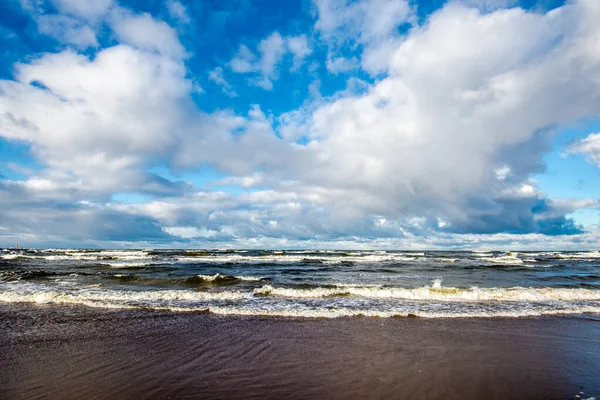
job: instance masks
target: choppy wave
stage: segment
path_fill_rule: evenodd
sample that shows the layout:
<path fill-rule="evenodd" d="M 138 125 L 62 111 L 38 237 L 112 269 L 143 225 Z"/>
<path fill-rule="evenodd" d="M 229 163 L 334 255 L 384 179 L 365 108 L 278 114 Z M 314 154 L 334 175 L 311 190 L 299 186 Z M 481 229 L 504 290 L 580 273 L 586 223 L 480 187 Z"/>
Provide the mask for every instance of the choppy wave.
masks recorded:
<path fill-rule="evenodd" d="M 556 253 L 557 258 L 568 259 L 596 259 L 600 258 L 600 251 L 592 251 L 588 252 L 568 253 Z"/>
<path fill-rule="evenodd" d="M 481 256 L 481 260 L 491 263 L 498 264 L 513 265 L 517 265 L 522 264 L 525 262 L 523 260 L 514 255 L 503 255 L 499 256 L 492 257 L 484 256 L 486 257 Z"/>
<path fill-rule="evenodd" d="M 45 290 L 35 289 L 8 290 L 0 292 L 0 301 L 9 303 L 20 302 L 43 303 L 92 304 L 100 307 L 107 306 L 117 307 L 121 304 L 125 306 L 132 302 L 147 303 L 149 308 L 153 303 L 157 305 L 161 302 L 184 301 L 234 300 L 245 298 L 249 294 L 237 291 L 207 292 L 201 291 L 179 290 L 126 291 L 113 290 L 107 289 L 102 290 L 93 288 L 72 292 L 49 289 Z"/>
<path fill-rule="evenodd" d="M 222 255 L 220 254 L 205 254 L 201 255 L 182 255 L 175 258 L 182 262 L 209 262 L 224 263 L 224 262 L 235 263 L 312 263 L 339 264 L 351 262 L 373 263 L 390 262 L 408 262 L 416 260 L 418 256 L 409 256 L 402 254 L 367 254 L 330 255 L 326 254 L 320 255 L 311 255 L 297 254 L 299 255 L 281 254 L 250 255 L 228 254 Z"/>
<path fill-rule="evenodd" d="M 188 290 L 158 290 L 126 291 L 93 287 L 60 289 L 46 285 L 26 283 L 19 285 L 5 285 L 0 293 L 0 302 L 11 303 L 62 304 L 83 305 L 93 307 L 168 310 L 179 312 L 206 311 L 221 314 L 290 316 L 299 317 L 321 317 L 332 318 L 346 316 L 365 316 L 388 317 L 416 316 L 433 318 L 438 317 L 509 317 L 567 313 L 571 314 L 600 312 L 600 290 L 584 289 L 537 288 L 512 287 L 508 288 L 464 288 L 442 287 L 438 281 L 431 286 L 418 288 L 391 288 L 371 286 L 362 287 L 346 285 L 336 287 L 300 288 L 286 288 L 267 285 L 251 290 L 226 290 L 210 291 Z"/>
<path fill-rule="evenodd" d="M 600 303 L 592 304 L 561 303 L 545 304 L 535 307 L 457 307 L 442 309 L 436 304 L 426 307 L 412 305 L 392 307 L 391 311 L 374 308 L 339 307 L 315 307 L 311 308 L 276 304 L 270 304 L 266 307 L 260 304 L 240 304 L 230 301 L 242 299 L 245 294 L 229 292 L 216 294 L 180 292 L 171 291 L 164 298 L 161 293 L 154 293 L 162 298 L 154 302 L 133 294 L 109 296 L 106 293 L 100 296 L 87 295 L 77 296 L 57 292 L 23 293 L 0 293 L 0 301 L 11 303 L 57 304 L 80 305 L 97 308 L 161 310 L 176 312 L 201 312 L 225 315 L 254 316 L 272 316 L 306 318 L 373 317 L 388 318 L 418 317 L 427 318 L 504 317 L 517 317 L 564 314 L 600 313 Z M 173 302 L 184 299 L 184 303 Z M 190 303 L 190 300 L 201 303 Z"/>
<path fill-rule="evenodd" d="M 303 317 L 371 316 L 386 317 L 415 315 L 423 317 L 514 316 L 568 313 L 600 313 L 600 251 L 562 252 L 521 252 L 481 251 L 447 252 L 425 251 L 255 250 L 154 250 L 0 249 L 0 302 L 18 302 L 84 305 L 94 307 L 170 310 L 178 312 L 198 311 L 240 315 L 269 315 Z"/>
<path fill-rule="evenodd" d="M 480 251 L 476 250 L 471 253 L 476 257 L 493 257 L 494 254 L 492 252 L 486 251 Z"/>
<path fill-rule="evenodd" d="M 57 273 L 52 271 L 38 270 L 28 270 L 26 271 L 0 271 L 0 282 L 9 282 L 14 281 L 27 280 L 44 279 L 57 276 Z"/>
<path fill-rule="evenodd" d="M 366 298 L 374 298 L 408 300 L 464 301 L 513 301 L 530 302 L 553 301 L 571 301 L 600 300 L 600 290 L 588 289 L 540 288 L 511 287 L 507 288 L 473 288 L 439 287 L 435 285 L 431 287 L 413 288 L 355 287 L 343 285 L 338 288 L 315 288 L 309 289 L 279 288 L 267 285 L 254 290 L 254 294 L 264 296 L 273 296 L 295 298 L 325 298 L 337 296 L 356 296 Z"/>
<path fill-rule="evenodd" d="M 185 287 L 224 286 L 228 286 L 240 283 L 250 283 L 259 282 L 266 279 L 261 277 L 238 276 L 218 274 L 210 275 L 195 275 L 187 277 L 165 277 L 147 276 L 142 274 L 124 273 L 101 275 L 102 277 L 111 281 L 137 286 L 138 285 L 158 287 L 168 287 L 181 286 Z"/>
<path fill-rule="evenodd" d="M 223 284 L 234 283 L 242 281 L 260 281 L 265 279 L 261 277 L 238 276 L 224 275 L 218 273 L 213 275 L 196 275 L 185 279 L 185 282 L 189 284 L 202 284 L 206 283 L 211 284 Z"/>
<path fill-rule="evenodd" d="M 40 259 L 50 261 L 66 261 L 70 260 L 77 261 L 119 260 L 150 260 L 153 258 L 146 251 L 110 250 L 91 250 L 69 249 L 61 250 L 57 249 L 29 250 L 14 250 L 4 249 L 5 254 L 1 254 L 0 258 L 8 260 L 21 258 L 26 259 Z"/>
<path fill-rule="evenodd" d="M 227 250 L 89 250 L 67 249 L 3 249 L 0 253 L 0 260 L 15 260 L 22 259 L 54 261 L 95 261 L 152 262 L 157 260 L 177 262 L 236 263 L 298 263 L 316 261 L 331 264 L 338 264 L 346 262 L 363 263 L 420 263 L 427 261 L 449 262 L 449 260 L 460 260 L 465 257 L 494 264 L 519 264 L 526 260 L 531 263 L 538 259 L 549 260 L 593 260 L 600 259 L 600 251 L 570 252 L 508 252 L 474 251 L 463 253 L 464 256 L 456 257 L 457 253 L 452 256 L 439 257 L 439 252 L 400 252 L 378 251 L 341 251 L 291 250 L 287 251 Z"/>
<path fill-rule="evenodd" d="M 114 269 L 131 269 L 142 268 L 158 264 L 162 263 L 156 263 L 145 261 L 111 261 L 107 262 L 102 260 L 102 264 Z"/>

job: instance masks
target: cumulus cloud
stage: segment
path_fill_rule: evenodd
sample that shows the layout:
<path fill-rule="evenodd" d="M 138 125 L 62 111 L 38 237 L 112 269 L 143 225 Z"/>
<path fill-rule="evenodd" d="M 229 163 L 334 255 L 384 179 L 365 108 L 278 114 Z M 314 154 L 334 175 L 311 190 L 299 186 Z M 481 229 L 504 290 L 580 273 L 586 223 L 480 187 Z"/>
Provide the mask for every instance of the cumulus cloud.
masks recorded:
<path fill-rule="evenodd" d="M 340 49 L 360 47 L 363 54 L 362 60 L 363 68 L 371 73 L 378 73 L 385 70 L 385 59 L 388 52 L 393 51 L 392 47 L 398 43 L 397 38 L 399 37 L 398 28 L 403 25 L 414 23 L 414 12 L 407 0 L 361 0 L 357 1 L 339 0 L 313 0 L 316 16 L 315 28 L 319 33 L 329 48 L 327 65 L 331 72 L 337 73 L 351 71 L 358 61 L 338 55 Z"/>
<path fill-rule="evenodd" d="M 295 71 L 299 69 L 303 63 L 306 57 L 312 53 L 312 49 L 309 45 L 306 35 L 298 35 L 300 36 L 290 37 L 286 38 L 287 46 L 288 50 L 293 54 L 293 64 L 290 71 Z"/>
<path fill-rule="evenodd" d="M 337 42 L 355 41 L 368 42 L 387 37 L 401 24 L 407 22 L 411 16 L 411 9 L 407 0 L 374 0 L 370 1 L 362 0 L 357 1 L 341 0 L 313 0 L 318 17 L 314 27 L 327 39 Z"/>
<path fill-rule="evenodd" d="M 343 43 L 361 47 L 355 60 L 383 75 L 372 83 L 351 79 L 347 89 L 326 98 L 316 94 L 298 109 L 274 116 L 258 104 L 250 105 L 246 115 L 227 110 L 204 113 L 193 100 L 194 84 L 186 64 L 188 54 L 172 27 L 149 14 L 137 14 L 111 3 L 105 10 L 107 23 L 119 44 L 99 49 L 92 57 L 71 49 L 45 54 L 16 65 L 14 80 L 0 80 L 0 136 L 27 144 L 43 168 L 22 181 L 0 181 L 1 226 L 46 240 L 146 241 L 157 243 L 231 243 L 246 247 L 322 246 L 329 247 L 477 247 L 484 242 L 496 246 L 555 246 L 568 235 L 576 235 L 582 246 L 600 242 L 596 233 L 586 233 L 568 216 L 579 209 L 598 206 L 593 199 L 549 199 L 530 177 L 544 169 L 543 159 L 561 125 L 598 115 L 600 108 L 600 4 L 591 0 L 578 0 L 546 13 L 515 8 L 486 11 L 457 2 L 449 3 L 418 26 L 412 19 L 412 11 L 405 1 L 350 2 L 317 0 L 318 18 L 316 27 L 329 45 L 332 66 Z M 228 67 L 267 89 L 272 88 L 287 54 L 290 68 L 296 71 L 312 50 L 307 36 L 285 37 L 275 31 L 252 48 L 242 45 Z M 208 164 L 226 176 L 214 185 L 234 184 L 246 189 L 237 194 L 166 179 L 147 170 L 161 164 L 173 170 L 196 171 Z M 587 154 L 597 163 L 597 133 L 568 148 L 571 153 Z M 125 192 L 151 194 L 153 199 L 126 204 L 113 201 L 112 194 Z M 222 67 L 210 71 L 208 79 L 228 90 Z M 72 10 L 63 13 L 84 20 L 90 17 Z M 402 36 L 397 29 L 405 23 L 413 24 Z"/>
<path fill-rule="evenodd" d="M 243 73 L 253 72 L 257 70 L 257 68 L 255 65 L 257 58 L 255 54 L 245 45 L 241 45 L 235 57 L 231 61 L 229 65 L 234 72 Z"/>
<path fill-rule="evenodd" d="M 252 108 L 248 119 L 228 112 L 204 113 L 197 109 L 189 97 L 195 85 L 187 79 L 185 66 L 177 59 L 119 44 L 101 51 L 92 59 L 69 51 L 46 55 L 32 63 L 17 65 L 17 81 L 0 81 L 0 104 L 4 112 L 0 116 L 3 137 L 30 143 L 33 154 L 48 167 L 42 172 L 45 176 L 35 182 L 51 182 L 55 190 L 65 189 L 81 191 L 81 196 L 97 196 L 114 192 L 137 191 L 168 194 L 180 187 L 144 171 L 144 167 L 152 166 L 155 161 L 168 162 L 180 168 L 194 168 L 207 162 L 232 173 L 244 173 L 269 160 L 281 163 L 280 157 L 271 157 L 269 151 L 283 145 L 273 133 L 269 122 L 259 108 Z M 248 157 L 230 160 L 231 151 L 248 153 Z M 279 152 L 281 158 L 291 151 L 283 147 Z"/>
<path fill-rule="evenodd" d="M 261 56 L 257 57 L 247 46 L 242 45 L 237 54 L 230 62 L 230 67 L 234 72 L 243 73 L 259 73 L 258 77 L 253 79 L 252 83 L 267 90 L 271 90 L 273 86 L 272 81 L 278 78 L 278 72 L 277 68 L 285 53 L 285 43 L 283 38 L 277 31 L 258 43 L 257 49 Z"/>
<path fill-rule="evenodd" d="M 29 144 L 33 155 L 46 167 L 22 183 L 35 197 L 78 201 L 88 199 L 103 200 L 118 192 L 139 192 L 162 196 L 180 194 L 190 190 L 190 186 L 179 182 L 172 182 L 145 170 L 160 163 L 167 163 L 179 168 L 195 168 L 208 162 L 226 170 L 246 172 L 270 158 L 267 152 L 279 143 L 260 108 L 252 108 L 248 119 L 226 111 L 207 114 L 198 109 L 190 96 L 196 89 L 195 82 L 187 77 L 187 69 L 181 56 L 183 47 L 170 27 L 146 14 L 137 15 L 118 8 L 111 24 L 116 30 L 129 26 L 119 37 L 126 43 L 102 49 L 91 57 L 68 50 L 57 53 L 48 53 L 30 62 L 15 65 L 15 80 L 0 80 L 0 131 L 4 138 Z M 253 156 L 233 162 L 227 160 L 232 150 L 253 152 Z M 151 43 L 143 36 L 146 28 L 148 33 L 161 32 L 164 37 Z M 286 153 L 285 149 L 279 152 L 283 158 Z"/>
<path fill-rule="evenodd" d="M 19 64 L 16 68 L 17 81 L 1 81 L 4 135 L 9 138 L 29 142 L 38 156 L 53 168 L 72 170 L 84 173 L 89 169 L 93 173 L 95 169 L 106 169 L 116 171 L 140 163 L 140 152 L 152 154 L 167 146 L 172 138 L 164 133 L 164 129 L 171 129 L 172 118 L 178 116 L 177 104 L 191 88 L 190 82 L 184 79 L 185 67 L 169 58 L 137 50 L 128 46 L 122 45 L 100 51 L 93 60 L 70 51 L 54 54 L 48 54 L 30 64 Z"/>
<path fill-rule="evenodd" d="M 176 31 L 164 21 L 157 20 L 147 13 L 141 14 L 133 14 L 125 9 L 121 8 L 114 11 L 111 17 L 111 26 L 121 42 L 133 45 L 144 50 L 155 51 L 163 55 L 178 58 L 185 58 L 187 54 L 177 35 Z"/>
<path fill-rule="evenodd" d="M 257 63 L 257 68 L 262 74 L 262 78 L 256 81 L 257 85 L 262 87 L 268 90 L 272 89 L 272 79 L 277 79 L 277 67 L 286 51 L 285 46 L 285 41 L 277 31 L 259 42 L 257 49 L 261 56 Z"/>
<path fill-rule="evenodd" d="M 600 104 L 597 85 L 600 67 L 597 49 L 598 30 L 591 21 L 600 9 L 594 2 L 581 1 L 549 13 L 539 14 L 518 9 L 502 10 L 485 14 L 459 4 L 450 4 L 433 15 L 425 25 L 414 28 L 389 56 L 386 77 L 372 86 L 367 94 L 342 98 L 319 108 L 309 122 L 312 140 L 307 147 L 316 153 L 316 164 L 303 176 L 304 180 L 330 189 L 329 195 L 339 189 L 342 194 L 336 201 L 368 212 L 392 216 L 411 215 L 426 217 L 426 226 L 436 226 L 439 217 L 449 222 L 447 230 L 462 232 L 491 232 L 496 231 L 557 233 L 562 227 L 571 234 L 580 230 L 565 220 L 547 222 L 540 208 L 553 207 L 539 192 L 514 190 L 527 187 L 529 173 L 540 171 L 541 156 L 548 148 L 554 127 L 597 114 Z M 494 171 L 504 166 L 510 167 L 511 175 L 499 180 Z"/>
<path fill-rule="evenodd" d="M 58 40 L 65 43 L 71 44 L 78 48 L 83 49 L 90 47 L 97 47 L 98 45 L 96 34 L 90 26 L 82 23 L 78 20 L 62 15 L 43 15 L 38 18 L 38 28 L 41 33 L 52 36 Z"/>
<path fill-rule="evenodd" d="M 293 54 L 293 64 L 290 71 L 295 71 L 299 69 L 306 57 L 311 54 L 312 50 L 305 35 L 282 37 L 279 32 L 274 32 L 267 37 L 263 39 L 258 43 L 257 48 L 258 56 L 245 45 L 241 45 L 237 53 L 228 65 L 234 72 L 241 73 L 252 73 L 255 75 L 250 81 L 251 84 L 261 87 L 266 90 L 273 90 L 273 81 L 279 79 L 279 66 L 287 52 Z"/>
<path fill-rule="evenodd" d="M 567 152 L 574 154 L 582 154 L 586 155 L 589 159 L 599 167 L 600 167 L 600 133 L 593 133 L 585 138 L 567 147 Z"/>
<path fill-rule="evenodd" d="M 186 78 L 187 70 L 180 57 L 185 53 L 172 28 L 146 14 L 137 15 L 114 5 L 111 24 L 118 30 L 124 28 L 119 37 L 126 43 L 100 50 L 92 57 L 67 50 L 57 53 L 47 53 L 29 63 L 15 65 L 15 80 L 0 80 L 0 124 L 4 138 L 29 144 L 33 156 L 45 166 L 22 184 L 33 198 L 70 200 L 107 199 L 114 192 L 139 192 L 157 195 L 175 195 L 189 190 L 189 185 L 169 181 L 155 174 L 146 172 L 145 168 L 154 164 L 148 158 L 161 159 L 178 147 L 184 124 L 189 123 L 188 110 L 194 108 L 189 95 L 196 90 L 195 82 Z M 151 43 L 145 35 L 154 33 L 163 35 Z"/>
<path fill-rule="evenodd" d="M 38 0 L 34 1 L 26 0 L 21 0 L 21 7 L 30 13 L 37 24 L 39 32 L 52 37 L 62 43 L 73 46 L 79 49 L 84 50 L 90 47 L 98 47 L 98 42 L 96 32 L 109 10 L 113 6 L 112 0 L 89 1 L 85 0 L 80 1 L 68 0 Z M 47 14 L 46 10 L 51 9 L 50 5 L 52 5 L 58 13 Z"/>

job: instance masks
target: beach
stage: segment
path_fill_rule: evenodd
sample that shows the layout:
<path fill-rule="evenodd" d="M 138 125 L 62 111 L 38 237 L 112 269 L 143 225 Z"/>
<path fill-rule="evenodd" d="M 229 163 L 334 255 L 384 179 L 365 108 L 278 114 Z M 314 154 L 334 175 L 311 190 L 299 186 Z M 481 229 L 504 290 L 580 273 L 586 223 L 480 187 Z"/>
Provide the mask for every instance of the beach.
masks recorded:
<path fill-rule="evenodd" d="M 178 399 L 182 398 L 225 399 L 588 399 L 600 396 L 600 276 L 597 271 L 600 252 L 521 252 L 479 251 L 451 252 L 272 250 L 218 250 L 4 249 L 0 254 L 0 399 L 42 398 L 59 399 Z"/>
<path fill-rule="evenodd" d="M 505 318 L 309 318 L 222 316 L 200 313 L 175 313 L 166 311 L 101 309 L 62 305 L 0 304 L 0 399 L 32 398 L 70 399 L 83 398 L 196 398 L 211 399 L 274 398 L 310 399 L 321 398 L 346 399 L 372 398 L 431 399 L 543 399 L 589 398 L 600 393 L 600 322 L 596 316 L 568 316 Z"/>
<path fill-rule="evenodd" d="M 0 0 L 0 400 L 258 399 L 600 400 L 600 0 Z"/>

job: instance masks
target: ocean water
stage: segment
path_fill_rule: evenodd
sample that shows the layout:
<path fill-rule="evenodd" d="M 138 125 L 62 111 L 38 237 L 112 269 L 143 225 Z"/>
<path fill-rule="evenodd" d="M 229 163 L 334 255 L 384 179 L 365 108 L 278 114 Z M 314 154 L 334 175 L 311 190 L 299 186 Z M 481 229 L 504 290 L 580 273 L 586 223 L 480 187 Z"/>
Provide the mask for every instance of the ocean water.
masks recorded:
<path fill-rule="evenodd" d="M 153 250 L 0 249 L 0 303 L 34 303 L 75 304 L 101 308 L 170 310 L 176 312 L 205 312 L 234 315 L 261 315 L 333 318 L 347 316 L 444 318 L 449 317 L 511 317 L 556 314 L 574 314 L 600 316 L 600 252 L 435 252 L 367 251 Z"/>

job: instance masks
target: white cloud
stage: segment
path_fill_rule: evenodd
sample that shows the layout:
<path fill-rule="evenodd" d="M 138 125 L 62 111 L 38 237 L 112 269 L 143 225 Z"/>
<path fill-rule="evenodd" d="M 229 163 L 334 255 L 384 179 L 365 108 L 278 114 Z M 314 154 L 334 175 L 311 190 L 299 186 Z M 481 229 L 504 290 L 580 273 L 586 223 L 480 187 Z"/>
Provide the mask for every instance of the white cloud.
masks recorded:
<path fill-rule="evenodd" d="M 40 0 L 39 4 L 23 1 L 22 6 L 31 13 L 38 24 L 40 32 L 51 36 L 64 43 L 73 45 L 77 48 L 97 47 L 98 43 L 95 30 L 100 28 L 103 21 L 109 24 L 119 41 L 147 51 L 155 51 L 174 58 L 184 58 L 188 56 L 174 29 L 163 21 L 156 19 L 148 13 L 137 14 L 115 3 L 111 0 L 100 0 L 96 1 L 86 0 L 51 0 L 60 14 L 44 14 L 44 0 Z M 169 4 L 174 11 L 181 11 L 176 4 Z"/>
<path fill-rule="evenodd" d="M 32 13 L 38 13 L 43 12 L 43 10 L 44 0 L 19 0 L 19 2 L 21 6 L 24 10 L 29 12 Z"/>
<path fill-rule="evenodd" d="M 166 3 L 167 10 L 171 18 L 175 19 L 177 21 L 182 24 L 189 24 L 191 21 L 187 8 L 178 0 L 167 0 Z"/>
<path fill-rule="evenodd" d="M 239 186 L 245 188 L 249 188 L 256 187 L 265 182 L 264 175 L 261 173 L 253 173 L 255 174 L 244 176 L 237 176 L 227 177 L 219 180 L 214 183 L 218 186 L 226 185 L 234 185 Z"/>
<path fill-rule="evenodd" d="M 498 168 L 494 171 L 498 179 L 503 181 L 507 178 L 511 171 L 510 167 L 509 167 L 506 165 L 503 166 Z"/>
<path fill-rule="evenodd" d="M 335 73 L 349 71 L 349 65 L 344 61 L 351 58 L 338 57 L 337 53 L 342 49 L 356 49 L 358 46 L 363 54 L 363 68 L 370 73 L 381 73 L 381 64 L 386 62 L 387 54 L 392 50 L 391 45 L 397 44 L 399 36 L 398 28 L 405 24 L 415 24 L 415 18 L 408 0 L 360 0 L 356 1 L 342 0 L 313 0 L 318 18 L 315 24 L 315 29 L 319 32 L 321 37 L 329 47 L 328 64 Z"/>
<path fill-rule="evenodd" d="M 257 53 L 261 56 L 258 56 L 245 45 L 241 45 L 235 57 L 230 61 L 229 65 L 232 71 L 239 73 L 254 73 L 255 75 L 249 82 L 266 90 L 273 90 L 273 82 L 279 78 L 279 66 L 287 52 L 293 54 L 293 64 L 290 71 L 297 71 L 300 67 L 306 57 L 312 53 L 312 50 L 305 35 L 290 37 L 282 37 L 278 32 L 274 32 L 259 42 L 257 46 Z"/>
<path fill-rule="evenodd" d="M 139 14 L 133 14 L 129 11 L 120 7 L 112 13 L 110 22 L 112 28 L 118 37 L 120 42 L 130 44 L 143 50 L 159 52 L 164 55 L 176 58 L 186 58 L 187 54 L 177 35 L 176 31 L 165 22 L 155 19 L 149 13 Z"/>
<path fill-rule="evenodd" d="M 245 45 L 241 45 L 236 56 L 231 60 L 230 65 L 231 68 L 234 72 L 243 73 L 253 72 L 257 70 L 254 64 L 257 58 L 251 50 Z"/>
<path fill-rule="evenodd" d="M 589 157 L 589 159 L 599 167 L 600 167 L 600 133 L 593 133 L 585 138 L 567 147 L 567 152 L 574 154 L 583 154 Z"/>
<path fill-rule="evenodd" d="M 42 15 L 37 19 L 39 31 L 44 34 L 52 36 L 58 40 L 65 43 L 71 44 L 78 48 L 83 49 L 90 47 L 97 47 L 98 45 L 95 32 L 90 26 L 83 24 L 78 20 L 62 15 Z"/>
<path fill-rule="evenodd" d="M 261 56 L 258 62 L 258 67 L 262 75 L 261 79 L 257 80 L 257 84 L 267 90 L 272 90 L 272 80 L 277 78 L 277 67 L 286 52 L 284 40 L 278 32 L 275 32 L 266 38 L 260 41 L 257 48 Z"/>
<path fill-rule="evenodd" d="M 81 189 L 100 190 L 104 193 L 117 189 L 126 182 L 129 188 L 151 183 L 143 172 L 137 171 L 146 156 L 160 154 L 172 147 L 176 120 L 184 118 L 177 104 L 183 104 L 193 85 L 184 78 L 186 72 L 184 67 L 170 58 L 136 50 L 128 46 L 121 45 L 100 51 L 93 60 L 69 51 L 56 54 L 48 54 L 30 64 L 21 64 L 16 67 L 17 81 L 0 81 L 0 104 L 3 112 L 0 118 L 4 137 L 31 143 L 34 154 L 50 168 L 44 174 L 54 174 L 54 179 L 64 181 Z M 31 85 L 35 81 L 41 88 Z"/>
<path fill-rule="evenodd" d="M 412 17 L 412 11 L 407 0 L 360 0 L 356 1 L 342 0 L 314 0 L 318 17 L 314 27 L 327 39 L 340 42 L 358 40 L 362 42 L 367 42 L 388 37 L 400 25 L 409 21 Z"/>
<path fill-rule="evenodd" d="M 51 0 L 60 12 L 74 16 L 83 18 L 91 22 L 95 22 L 104 17 L 109 9 L 113 5 L 113 0 Z"/>
<path fill-rule="evenodd" d="M 506 188 L 526 186 L 529 174 L 536 171 L 551 136 L 544 133 L 548 128 L 597 114 L 600 104 L 599 86 L 600 59 L 597 55 L 599 30 L 591 22 L 600 12 L 594 2 L 582 1 L 542 15 L 518 9 L 503 10 L 483 15 L 475 10 L 452 3 L 434 14 L 426 25 L 415 29 L 389 53 L 387 71 L 389 76 L 371 86 L 367 94 L 342 98 L 318 109 L 310 122 L 312 141 L 307 148 L 315 152 L 317 163 L 300 179 L 329 189 L 329 197 L 338 189 L 344 194 L 336 202 L 387 216 L 411 214 L 425 216 L 433 213 L 450 221 L 456 230 L 459 225 L 483 231 L 493 226 L 499 227 L 503 218 L 516 229 L 531 229 L 532 225 L 518 225 L 523 218 L 532 219 L 531 208 L 543 198 L 533 192 L 526 198 L 506 197 Z M 499 181 L 494 171 L 504 166 L 510 168 L 511 175 Z M 507 215 L 512 212 L 521 214 L 516 220 Z"/>
<path fill-rule="evenodd" d="M 29 12 L 37 24 L 40 33 L 51 36 L 61 42 L 75 47 L 84 50 L 90 47 L 98 47 L 98 43 L 96 35 L 96 31 L 112 6 L 112 0 L 103 0 L 93 1 L 83 0 L 79 1 L 71 0 L 52 0 L 51 2 L 58 12 L 53 14 L 46 14 L 45 12 L 49 7 L 49 1 L 43 0 L 21 0 L 21 5 L 23 9 Z"/>
<path fill-rule="evenodd" d="M 202 228 L 200 229 L 196 227 L 167 227 L 162 229 L 172 235 L 177 236 L 184 239 L 197 238 L 208 238 L 215 237 L 218 233 L 217 231 L 213 231 Z"/>
<path fill-rule="evenodd" d="M 222 91 L 227 95 L 231 97 L 235 97 L 239 96 L 223 76 L 223 71 L 222 67 L 217 67 L 209 72 L 209 80 L 214 82 L 221 87 Z"/>
<path fill-rule="evenodd" d="M 506 8 L 513 7 L 518 5 L 518 0 L 456 0 L 459 2 L 470 7 L 474 7 L 486 12 L 494 11 L 500 9 Z"/>
<path fill-rule="evenodd" d="M 293 54 L 293 64 L 290 71 L 295 71 L 299 69 L 304 61 L 304 59 L 312 53 L 312 50 L 309 45 L 306 35 L 301 35 L 293 37 L 287 37 L 286 42 L 288 50 Z"/>
<path fill-rule="evenodd" d="M 144 171 L 157 162 L 169 162 L 179 168 L 192 168 L 209 163 L 225 171 L 242 174 L 250 173 L 258 165 L 283 162 L 293 151 L 274 135 L 270 122 L 258 107 L 252 108 L 247 119 L 222 110 L 210 115 L 197 109 L 189 95 L 196 89 L 193 80 L 186 78 L 187 70 L 182 60 L 154 51 L 122 44 L 98 51 L 92 58 L 69 51 L 47 55 L 27 64 L 16 64 L 16 81 L 0 80 L 0 123 L 2 136 L 10 140 L 22 141 L 31 145 L 32 153 L 46 167 L 25 186 L 28 191 L 42 188 L 35 182 L 50 182 L 54 190 L 32 195 L 62 199 L 96 199 L 118 192 L 142 192 L 162 195 L 177 194 L 190 189 L 185 184 L 169 181 Z M 232 160 L 232 154 L 241 155 Z"/>
<path fill-rule="evenodd" d="M 326 63 L 326 67 L 329 72 L 335 74 L 344 73 L 356 70 L 360 65 L 358 60 L 356 57 L 348 58 L 341 56 L 332 58 L 329 54 Z"/>
<path fill-rule="evenodd" d="M 192 239 L 250 247 L 290 246 L 373 247 L 501 246 L 550 247 L 567 242 L 562 233 L 578 233 L 578 227 L 564 217 L 579 209 L 598 206 L 591 199 L 547 199 L 529 176 L 541 170 L 555 127 L 598 115 L 600 104 L 600 5 L 592 0 L 580 0 L 545 14 L 515 9 L 483 13 L 455 2 L 448 5 L 400 38 L 392 27 L 405 17 L 392 18 L 385 26 L 354 33 L 354 42 L 386 47 L 386 55 L 372 58 L 382 77 L 371 83 L 349 80 L 349 88 L 326 99 L 317 94 L 300 108 L 276 117 L 255 104 L 245 116 L 222 110 L 209 114 L 199 110 L 190 97 L 195 87 L 184 62 L 185 51 L 171 27 L 151 17 L 115 9 L 110 23 L 122 44 L 100 50 L 91 58 L 70 50 L 43 56 L 15 66 L 15 80 L 0 80 L 0 134 L 6 139 L 28 143 L 35 158 L 47 167 L 21 182 L 0 181 L 0 221 L 25 235 L 106 240 L 138 239 L 163 242 Z M 254 52 L 243 45 L 229 66 L 235 72 L 248 73 L 265 85 L 275 80 L 286 57 L 307 53 L 277 33 L 263 39 Z M 227 176 L 220 181 L 252 189 L 238 195 L 200 189 L 145 172 L 158 162 L 186 171 L 208 164 Z M 112 193 L 131 192 L 155 193 L 160 198 L 134 204 L 110 203 Z M 596 154 L 596 134 L 571 147 L 572 153 Z M 576 235 L 581 245 L 599 244 L 597 233 Z M 225 88 L 223 70 L 214 69 L 208 77 Z M 358 21 L 369 21 L 369 12 L 362 10 Z"/>

